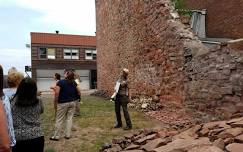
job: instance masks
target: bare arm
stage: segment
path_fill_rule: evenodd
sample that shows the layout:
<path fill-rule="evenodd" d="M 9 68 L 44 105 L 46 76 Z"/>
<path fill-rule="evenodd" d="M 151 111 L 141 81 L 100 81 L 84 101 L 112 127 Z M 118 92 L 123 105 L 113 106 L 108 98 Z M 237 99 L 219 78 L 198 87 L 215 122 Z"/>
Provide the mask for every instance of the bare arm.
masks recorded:
<path fill-rule="evenodd" d="M 0 128 L 1 128 L 0 131 L 0 151 L 3 152 L 10 152 L 10 141 L 7 128 L 7 125 L 5 112 L 1 101 L 0 102 Z"/>
<path fill-rule="evenodd" d="M 54 102 L 56 102 L 53 104 L 57 104 L 58 103 L 58 99 L 60 91 L 60 87 L 58 86 L 56 86 L 55 91 L 55 98 Z"/>
<path fill-rule="evenodd" d="M 81 95 L 81 90 L 79 85 L 77 85 L 76 90 L 77 88 L 78 94 L 80 97 Z"/>
<path fill-rule="evenodd" d="M 37 96 L 41 96 L 42 94 L 42 92 L 41 91 L 37 91 Z"/>
<path fill-rule="evenodd" d="M 54 91 L 55 91 L 57 85 L 53 86 L 51 86 L 50 89 Z"/>

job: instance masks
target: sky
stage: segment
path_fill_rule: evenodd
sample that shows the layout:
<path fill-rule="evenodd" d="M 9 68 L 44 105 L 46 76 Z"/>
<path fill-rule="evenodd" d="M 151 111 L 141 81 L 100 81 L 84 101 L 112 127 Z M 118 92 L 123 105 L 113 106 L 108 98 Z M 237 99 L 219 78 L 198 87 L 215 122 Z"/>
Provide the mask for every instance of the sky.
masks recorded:
<path fill-rule="evenodd" d="M 37 32 L 54 33 L 57 29 L 60 34 L 66 34 L 89 35 L 95 35 L 96 30 L 95 15 L 95 0 L 0 0 L 0 63 L 4 69 L 4 74 L 7 74 L 8 69 L 12 67 L 16 67 L 20 71 L 24 72 L 24 66 L 31 65 L 31 53 L 30 48 L 26 48 L 26 44 L 30 44 L 30 32 Z"/>

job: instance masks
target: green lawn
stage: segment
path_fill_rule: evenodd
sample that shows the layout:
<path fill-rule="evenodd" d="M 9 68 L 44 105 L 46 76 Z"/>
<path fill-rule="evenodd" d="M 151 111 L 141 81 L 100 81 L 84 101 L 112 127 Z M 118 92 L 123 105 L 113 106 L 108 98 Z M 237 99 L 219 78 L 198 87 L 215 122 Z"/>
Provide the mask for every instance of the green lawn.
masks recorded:
<path fill-rule="evenodd" d="M 159 125 L 160 123 L 147 117 L 145 117 L 143 113 L 130 109 L 130 113 L 133 124 L 133 130 L 127 131 L 122 130 L 124 129 L 112 129 L 115 123 L 114 103 L 100 98 L 88 96 L 82 98 L 83 104 L 81 104 L 81 116 L 74 118 L 74 131 L 72 131 L 72 138 L 68 140 L 64 140 L 63 137 L 59 142 L 54 141 L 50 141 L 49 138 L 52 134 L 53 129 L 54 125 L 54 115 L 52 101 L 51 97 L 45 97 L 43 98 L 45 106 L 45 111 L 42 117 L 43 127 L 44 133 L 45 131 L 46 142 L 45 146 L 46 152 L 97 152 L 100 147 L 106 142 L 110 142 L 112 138 L 121 136 L 125 134 L 133 132 L 139 129 L 147 128 L 151 128 Z M 125 126 L 125 122 L 123 120 L 124 124 Z"/>

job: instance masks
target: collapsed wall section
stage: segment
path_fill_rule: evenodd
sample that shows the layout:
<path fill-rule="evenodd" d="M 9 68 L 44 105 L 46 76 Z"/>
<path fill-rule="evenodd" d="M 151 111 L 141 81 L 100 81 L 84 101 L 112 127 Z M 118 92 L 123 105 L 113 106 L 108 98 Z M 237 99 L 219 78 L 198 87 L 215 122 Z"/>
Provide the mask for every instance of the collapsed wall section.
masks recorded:
<path fill-rule="evenodd" d="M 195 112 L 199 111 L 215 115 L 216 114 L 226 116 L 230 116 L 238 111 L 241 105 L 243 68 L 243 62 L 241 61 L 243 57 L 241 41 L 236 43 L 226 44 L 209 50 L 193 35 L 189 27 L 184 25 L 177 18 L 177 14 L 174 9 L 169 0 L 131 0 L 123 1 L 119 0 L 115 1 L 109 0 L 96 0 L 97 32 L 97 59 L 98 89 L 108 91 L 110 95 L 113 91 L 116 80 L 119 76 L 123 68 L 128 68 L 130 71 L 129 77 L 131 92 L 133 97 L 145 96 L 150 97 L 157 96 L 162 104 L 172 104 L 179 108 L 188 108 Z"/>
<path fill-rule="evenodd" d="M 243 112 L 242 92 L 243 86 L 243 46 L 243 41 L 233 41 L 227 44 L 223 44 L 213 49 L 209 50 L 209 52 L 203 55 L 194 58 L 186 64 L 186 72 L 189 80 L 185 85 L 187 92 L 186 106 L 196 110 L 212 114 L 221 118 L 228 118 L 235 114 L 239 114 Z"/>
<path fill-rule="evenodd" d="M 171 14 L 171 5 L 169 1 L 162 1 L 152 0 L 148 1 L 144 0 L 138 1 L 124 1 L 96 0 L 97 22 L 97 26 L 98 72 L 98 89 L 107 90 L 112 93 L 115 81 L 124 67 L 128 68 L 130 71 L 130 85 L 133 97 L 141 95 L 152 96 L 156 95 L 160 98 L 161 102 L 169 101 L 181 105 L 185 99 L 185 92 L 184 88 L 185 74 L 183 67 L 185 62 L 184 51 L 184 41 L 196 41 L 200 47 L 200 44 L 192 34 L 184 25 L 174 20 Z"/>

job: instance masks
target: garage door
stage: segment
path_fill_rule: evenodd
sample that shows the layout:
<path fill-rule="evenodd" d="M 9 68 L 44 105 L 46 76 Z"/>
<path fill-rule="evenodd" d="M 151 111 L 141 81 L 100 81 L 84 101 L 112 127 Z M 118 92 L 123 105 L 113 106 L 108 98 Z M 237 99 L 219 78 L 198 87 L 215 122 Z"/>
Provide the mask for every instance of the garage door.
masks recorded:
<path fill-rule="evenodd" d="M 55 73 L 60 73 L 62 76 L 63 79 L 63 70 L 37 70 L 37 82 L 38 88 L 39 90 L 44 91 L 50 90 L 50 86 L 52 86 L 56 83 L 55 82 L 53 78 L 53 77 Z M 82 90 L 86 90 L 90 89 L 90 71 L 88 70 L 76 70 L 76 74 L 77 72 L 80 76 L 81 81 L 81 88 Z"/>
<path fill-rule="evenodd" d="M 76 73 L 78 73 L 80 77 L 81 83 L 81 89 L 84 90 L 89 90 L 90 88 L 90 70 L 76 70 Z"/>
<path fill-rule="evenodd" d="M 90 88 L 90 84 L 89 77 L 80 77 L 81 81 L 81 85 L 79 86 L 81 86 L 81 90 L 89 90 Z"/>
<path fill-rule="evenodd" d="M 55 82 L 53 78 L 37 78 L 37 84 L 38 90 L 43 91 L 50 91 L 50 87 L 55 85 Z"/>

